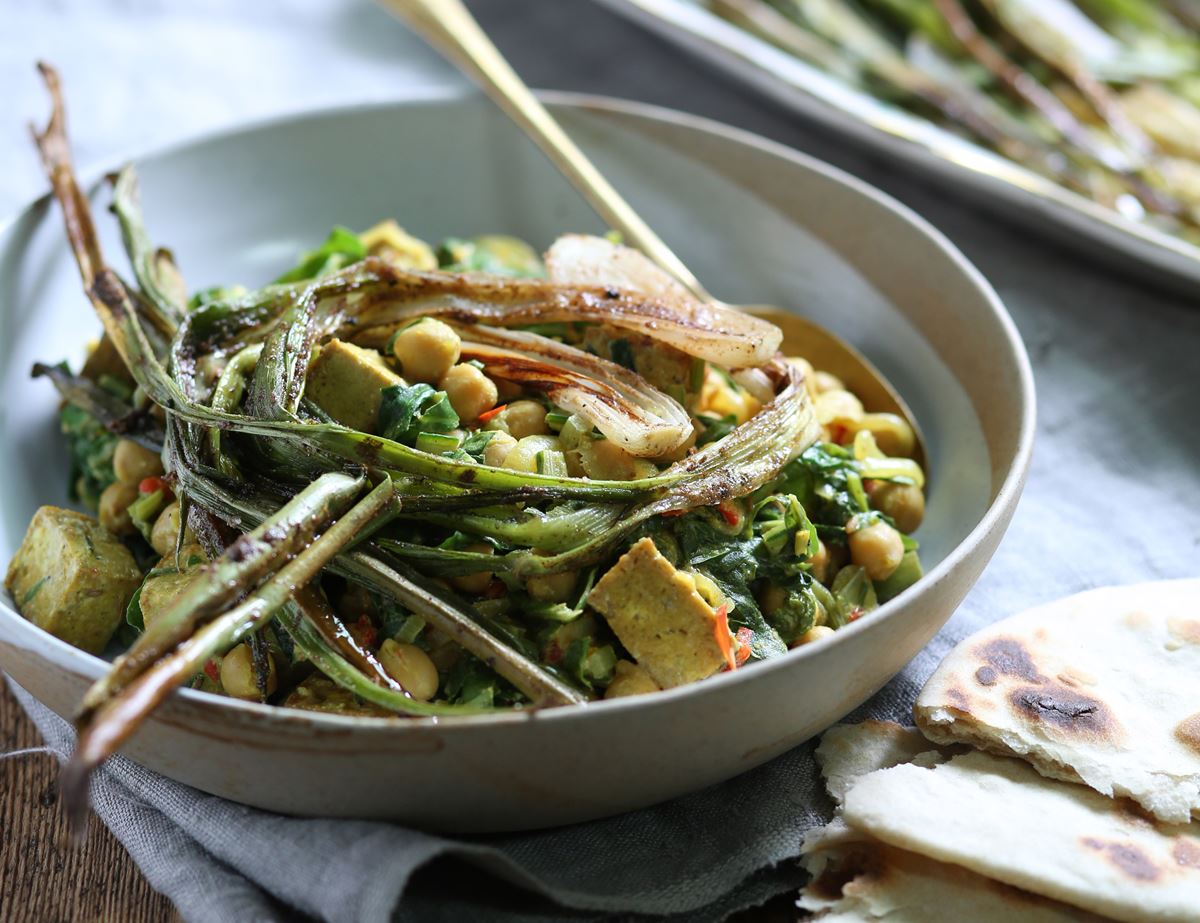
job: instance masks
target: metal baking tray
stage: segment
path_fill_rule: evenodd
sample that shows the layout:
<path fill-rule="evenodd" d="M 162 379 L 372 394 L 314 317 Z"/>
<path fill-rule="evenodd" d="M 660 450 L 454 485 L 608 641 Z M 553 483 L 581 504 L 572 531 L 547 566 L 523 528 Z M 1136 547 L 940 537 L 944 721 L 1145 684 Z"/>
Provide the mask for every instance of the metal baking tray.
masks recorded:
<path fill-rule="evenodd" d="M 931 176 L 948 182 L 967 194 L 1041 233 L 1162 284 L 1196 293 L 1200 275 L 1200 247 L 1114 212 L 1019 165 L 897 107 L 875 99 L 711 13 L 695 0 L 598 0 L 604 5 L 642 24 L 731 73 L 804 116 L 867 149 L 886 154 Z"/>

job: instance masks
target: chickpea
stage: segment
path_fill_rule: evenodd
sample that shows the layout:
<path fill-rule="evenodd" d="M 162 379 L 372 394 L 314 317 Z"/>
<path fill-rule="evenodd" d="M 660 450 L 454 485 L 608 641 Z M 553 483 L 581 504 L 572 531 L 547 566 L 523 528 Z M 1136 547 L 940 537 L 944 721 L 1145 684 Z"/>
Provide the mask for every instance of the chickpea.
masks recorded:
<path fill-rule="evenodd" d="M 483 453 L 483 460 L 485 464 L 494 467 L 501 467 L 508 454 L 517 444 L 517 440 L 507 432 L 497 431 L 488 442 Z"/>
<path fill-rule="evenodd" d="M 521 397 L 523 390 L 518 383 L 503 379 L 497 379 L 495 382 L 498 393 L 498 402 L 505 403 L 511 402 Z"/>
<path fill-rule="evenodd" d="M 575 450 L 566 450 L 564 453 L 567 465 L 567 472 L 570 477 L 580 478 L 587 477 L 583 464 L 581 451 Z"/>
<path fill-rule="evenodd" d="M 803 378 L 806 390 L 810 399 L 815 400 L 818 393 L 817 386 L 815 380 L 816 373 L 810 362 L 803 358 L 799 357 L 789 357 L 787 361 L 798 369 Z"/>
<path fill-rule="evenodd" d="M 168 505 L 160 514 L 153 525 L 150 542 L 155 551 L 161 556 L 166 557 L 174 553 L 181 524 L 181 508 L 179 502 L 175 501 Z M 186 529 L 184 539 L 184 545 L 195 543 L 195 538 L 191 530 Z"/>
<path fill-rule="evenodd" d="M 419 701 L 429 701 L 437 694 L 440 681 L 438 671 L 433 661 L 425 651 L 413 644 L 399 643 L 389 638 L 383 642 L 377 656 L 381 665 L 390 677 L 415 699 Z"/>
<path fill-rule="evenodd" d="M 122 439 L 117 443 L 113 457 L 113 468 L 118 481 L 123 483 L 136 485 L 145 478 L 162 474 L 164 469 L 159 455 L 128 439 Z"/>
<path fill-rule="evenodd" d="M 822 371 L 816 371 L 813 377 L 815 390 L 819 394 L 829 391 L 842 390 L 846 390 L 846 386 L 840 378 L 828 372 Z"/>
<path fill-rule="evenodd" d="M 260 699 L 260 691 L 257 684 L 252 652 L 249 643 L 241 643 L 229 651 L 222 659 L 220 669 L 220 678 L 222 687 L 227 694 L 237 698 L 255 700 Z M 265 694 L 270 695 L 276 690 L 278 681 L 276 666 L 272 657 L 267 656 L 268 670 Z"/>
<path fill-rule="evenodd" d="M 483 571 L 450 578 L 450 582 L 453 587 L 462 592 L 474 595 L 480 595 L 486 591 L 494 576 L 493 572 Z M 492 545 L 485 543 L 472 543 L 461 550 L 485 554 L 494 554 L 494 549 Z"/>
<path fill-rule="evenodd" d="M 820 393 L 814 402 L 814 408 L 818 422 L 823 425 L 828 425 L 834 423 L 856 423 L 863 418 L 864 411 L 862 403 L 856 396 L 845 390 L 828 390 Z"/>
<path fill-rule="evenodd" d="M 592 440 L 590 435 L 593 430 L 592 424 L 579 414 L 571 414 L 561 428 L 558 435 L 562 446 L 565 450 L 577 450 L 591 444 Z"/>
<path fill-rule="evenodd" d="M 823 541 L 819 541 L 817 553 L 810 559 L 812 577 L 824 584 L 828 584 L 833 577 L 834 569 L 834 562 L 829 548 Z"/>
<path fill-rule="evenodd" d="M 562 573 L 541 575 L 528 578 L 526 582 L 526 590 L 533 599 L 544 602 L 556 603 L 565 602 L 571 597 L 576 585 L 577 575 L 571 571 Z"/>
<path fill-rule="evenodd" d="M 834 629 L 824 625 L 817 625 L 810 629 L 797 640 L 796 646 L 812 643 L 832 636 L 835 633 Z"/>
<path fill-rule="evenodd" d="M 555 437 L 540 435 L 532 435 L 520 438 L 504 458 L 503 467 L 514 470 L 526 472 L 536 473 L 538 469 L 538 456 L 541 452 L 560 450 L 559 440 Z"/>
<path fill-rule="evenodd" d="M 631 480 L 644 477 L 651 477 L 658 473 L 657 467 L 650 462 L 634 457 L 611 440 L 590 440 L 580 443 L 579 449 L 584 470 L 589 478 L 605 480 Z"/>
<path fill-rule="evenodd" d="M 679 461 L 688 456 L 694 448 L 700 434 L 700 426 L 693 426 L 690 436 L 680 446 L 668 452 L 654 457 L 654 461 L 662 463 L 671 463 Z"/>
<path fill-rule="evenodd" d="M 900 416 L 889 413 L 867 413 L 853 426 L 856 431 L 865 430 L 871 433 L 880 451 L 889 457 L 911 458 L 915 450 L 916 435 L 909 423 Z"/>
<path fill-rule="evenodd" d="M 534 401 L 526 400 L 512 402 L 500 415 L 508 432 L 518 440 L 528 436 L 544 435 L 550 432 L 545 420 L 546 410 L 542 405 Z"/>
<path fill-rule="evenodd" d="M 787 596 L 787 592 L 783 587 L 773 584 L 768 584 L 760 595 L 759 602 L 765 615 L 771 616 L 785 604 Z"/>
<path fill-rule="evenodd" d="M 443 375 L 438 384 L 439 389 L 445 391 L 454 410 L 463 421 L 474 421 L 480 414 L 495 406 L 498 396 L 497 386 L 478 367 L 468 364 L 459 364 L 454 366 Z"/>
<path fill-rule="evenodd" d="M 113 534 L 121 537 L 130 536 L 137 533 L 127 509 L 139 496 L 137 485 L 118 481 L 106 488 L 100 496 L 98 506 L 98 517 L 102 526 Z"/>
<path fill-rule="evenodd" d="M 923 521 L 925 509 L 925 498 L 922 490 L 914 485 L 890 482 L 883 482 L 871 492 L 871 500 L 876 509 L 893 519 L 898 529 L 905 533 L 911 533 L 917 530 Z"/>
<path fill-rule="evenodd" d="M 662 689 L 644 668 L 632 662 L 620 659 L 616 664 L 614 677 L 605 691 L 604 698 L 609 699 L 658 691 Z"/>
<path fill-rule="evenodd" d="M 392 344 L 392 354 L 399 362 L 404 375 L 413 380 L 431 383 L 439 381 L 458 360 L 461 352 L 461 341 L 457 333 L 443 322 L 433 319 L 426 319 L 403 329 L 395 338 Z"/>
<path fill-rule="evenodd" d="M 860 528 L 854 528 L 855 520 L 851 520 L 847 527 L 849 548 L 851 561 L 855 564 L 863 567 L 868 577 L 874 581 L 884 580 L 894 572 L 900 563 L 904 553 L 904 549 L 901 535 L 896 529 L 884 522 L 877 521 Z"/>

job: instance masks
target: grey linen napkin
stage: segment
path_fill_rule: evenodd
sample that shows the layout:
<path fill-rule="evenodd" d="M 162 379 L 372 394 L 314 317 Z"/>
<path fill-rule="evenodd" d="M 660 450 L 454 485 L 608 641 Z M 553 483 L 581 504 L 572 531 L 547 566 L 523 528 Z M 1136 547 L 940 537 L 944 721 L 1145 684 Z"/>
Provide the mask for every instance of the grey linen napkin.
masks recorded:
<path fill-rule="evenodd" d="M 620 19 L 582 0 L 494 0 L 472 4 L 492 34 L 530 82 L 670 104 L 772 136 L 844 167 L 902 199 L 945 231 L 987 275 L 1007 303 L 1030 349 L 1039 389 L 1039 444 L 1023 502 L 994 561 L 951 622 L 904 672 L 855 715 L 907 720 L 916 690 L 952 644 L 979 627 L 1029 605 L 1098 585 L 1194 575 L 1200 566 L 1200 297 L 1156 294 L 1141 283 L 1109 275 L 1108 261 L 1061 250 L 879 162 L 854 154 Z M 286 818 L 250 809 L 187 788 L 118 758 L 96 775 L 95 810 L 129 850 L 155 888 L 168 895 L 189 921 L 288 919 L 297 912 L 332 921 L 382 921 L 393 917 L 424 920 L 589 918 L 602 915 L 654 914 L 713 921 L 799 884 L 795 857 L 804 830 L 824 820 L 828 810 L 808 744 L 732 781 L 661 806 L 594 823 L 526 835 L 450 840 L 379 823 Z M 251 5 L 205 0 L 188 5 L 190 20 L 151 0 L 139 6 L 139 20 L 171 53 L 162 100 L 188 99 L 201 73 L 206 100 L 222 91 L 205 57 L 179 36 L 202 25 L 213 39 L 241 40 L 254 29 L 280 54 L 287 81 L 256 96 L 225 88 L 232 107 L 248 96 L 279 110 L 331 99 L 324 75 L 338 70 L 362 80 L 395 64 L 405 81 L 424 74 L 445 83 L 446 73 L 366 2 L 323 6 L 289 0 L 287 16 L 254 15 Z M 88 4 L 92 49 L 130 26 L 125 3 Z M 73 744 L 69 727 L 18 690 L 17 694 L 54 749 L 65 755 Z M 187 106 L 163 104 L 159 124 L 170 138 Z M 290 54 L 308 41 L 324 67 L 296 67 Z M 52 18 L 13 10 L 60 42 Z M 0 59 L 0 76 L 30 51 L 14 44 Z M 84 111 L 82 137 L 105 126 Z M 125 151 L 122 139 L 110 139 L 98 152 Z M 118 80 L 105 93 L 132 92 Z M 137 73 L 136 61 L 122 49 L 121 59 Z"/>

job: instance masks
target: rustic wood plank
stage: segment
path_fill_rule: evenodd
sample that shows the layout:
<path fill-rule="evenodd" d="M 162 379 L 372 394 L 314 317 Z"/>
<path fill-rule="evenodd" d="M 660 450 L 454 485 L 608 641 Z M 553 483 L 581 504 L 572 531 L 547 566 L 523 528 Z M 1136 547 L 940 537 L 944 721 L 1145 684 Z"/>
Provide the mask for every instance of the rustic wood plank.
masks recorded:
<path fill-rule="evenodd" d="M 103 825 L 93 818 L 86 842 L 76 847 L 65 842 L 65 825 L 55 791 L 57 760 L 47 753 L 0 761 L 0 918 L 7 923 L 82 923 L 86 921 L 121 921 L 125 923 L 160 923 L 180 920 L 169 901 L 151 888 L 121 844 Z M 39 746 L 43 741 L 4 683 L 0 681 L 0 752 Z"/>

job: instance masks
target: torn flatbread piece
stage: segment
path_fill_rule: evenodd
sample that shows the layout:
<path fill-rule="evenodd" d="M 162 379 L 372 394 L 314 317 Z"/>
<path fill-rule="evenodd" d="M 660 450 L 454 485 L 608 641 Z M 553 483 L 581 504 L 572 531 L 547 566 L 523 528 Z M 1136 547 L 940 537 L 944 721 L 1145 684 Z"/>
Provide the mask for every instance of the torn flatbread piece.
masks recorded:
<path fill-rule="evenodd" d="M 917 724 L 929 739 L 944 743 L 963 742 L 996 754 L 1020 756 L 1048 777 L 1083 783 L 1103 794 L 1129 797 L 1163 821 L 1182 823 L 1200 815 L 1200 580 L 1181 580 L 1096 589 L 1029 610 L 990 626 L 959 644 L 940 665 L 919 695 L 913 712 Z"/>
<path fill-rule="evenodd" d="M 847 791 L 842 816 L 849 827 L 892 846 L 964 868 L 991 879 L 1128 923 L 1195 923 L 1200 907 L 1200 824 L 1170 825 L 1154 819 L 1131 802 L 1109 799 L 1083 786 L 1046 779 L 1022 761 L 972 752 L 928 768 L 905 764 L 866 775 Z"/>
<path fill-rule="evenodd" d="M 1101 917 L 985 878 L 968 870 L 887 845 L 849 826 L 838 816 L 828 826 L 814 830 L 806 836 L 801 860 L 811 877 L 797 904 L 823 923 L 1004 923 L 1017 919 L 1031 923 L 1101 923 Z M 868 721 L 859 724 L 834 726 L 824 734 L 816 754 L 832 798 L 840 805 L 847 790 L 868 773 L 905 763 L 930 766 L 966 749 L 935 747 L 916 730 L 890 722 Z"/>
<path fill-rule="evenodd" d="M 941 747 L 927 739 L 917 729 L 886 721 L 868 720 L 858 724 L 832 726 L 824 733 L 815 754 L 831 797 L 839 806 L 843 801 L 846 790 L 864 775 L 877 770 L 916 761 L 924 765 L 964 751 L 965 747 Z"/>
<path fill-rule="evenodd" d="M 1009 923 L 1102 923 L 1106 918 L 997 882 L 963 868 L 878 842 L 870 837 L 846 842 L 825 857 L 822 870 L 803 892 L 797 906 L 815 912 L 814 920 L 824 923 Z"/>

